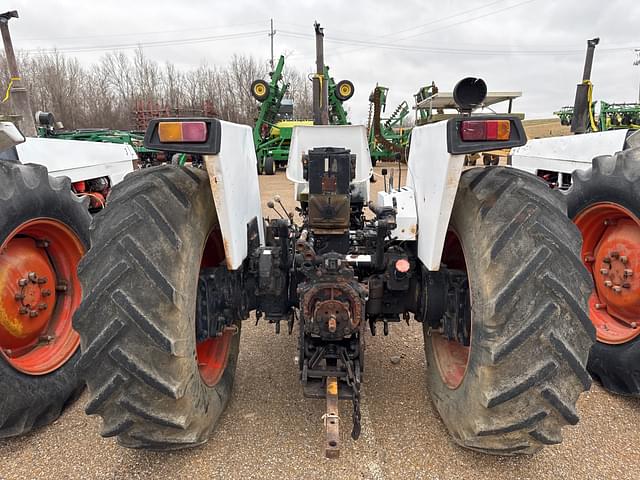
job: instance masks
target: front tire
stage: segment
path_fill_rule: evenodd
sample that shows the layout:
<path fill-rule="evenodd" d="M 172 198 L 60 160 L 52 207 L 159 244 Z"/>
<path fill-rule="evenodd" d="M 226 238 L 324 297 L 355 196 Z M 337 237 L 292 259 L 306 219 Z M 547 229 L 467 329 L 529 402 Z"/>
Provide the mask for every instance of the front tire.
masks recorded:
<path fill-rule="evenodd" d="M 0 399 L 0 438 L 22 435 L 37 427 L 51 423 L 58 418 L 64 408 L 82 389 L 83 383 L 76 374 L 75 368 L 79 357 L 79 337 L 72 329 L 71 318 L 80 301 L 81 293 L 76 274 L 77 263 L 89 244 L 89 224 L 91 220 L 86 203 L 72 194 L 70 179 L 50 177 L 45 166 L 32 164 L 26 165 L 0 161 L 0 286 Z"/>
<path fill-rule="evenodd" d="M 81 263 L 79 272 L 84 294 L 83 303 L 73 319 L 82 340 L 82 354 L 79 369 L 88 384 L 90 396 L 85 412 L 100 415 L 103 420 L 103 437 L 115 436 L 121 445 L 134 448 L 177 449 L 205 443 L 230 399 L 239 348 L 240 324 L 236 334 L 226 333 L 212 341 L 196 342 L 195 315 L 198 277 L 201 265 L 216 266 L 224 259 L 217 218 L 206 171 L 189 167 L 160 166 L 133 173 L 112 190 L 109 207 L 95 217 L 91 233 L 93 246 Z"/>
<path fill-rule="evenodd" d="M 424 329 L 429 391 L 435 406 L 455 441 L 463 447 L 497 455 L 531 454 L 548 444 L 561 443 L 561 426 L 579 422 L 575 404 L 581 392 L 590 388 L 591 380 L 584 367 L 593 339 L 593 329 L 586 312 L 586 303 L 591 287 L 590 279 L 576 254 L 580 245 L 579 233 L 565 215 L 560 196 L 535 177 L 523 172 L 502 167 L 472 168 L 463 173 L 454 206 L 442 261 L 450 268 L 466 271 L 470 287 L 470 348 L 449 340 L 425 324 Z"/>
<path fill-rule="evenodd" d="M 270 176 L 275 174 L 276 172 L 276 166 L 273 157 L 266 157 L 264 161 L 264 165 L 263 169 L 264 173 L 265 174 Z"/>

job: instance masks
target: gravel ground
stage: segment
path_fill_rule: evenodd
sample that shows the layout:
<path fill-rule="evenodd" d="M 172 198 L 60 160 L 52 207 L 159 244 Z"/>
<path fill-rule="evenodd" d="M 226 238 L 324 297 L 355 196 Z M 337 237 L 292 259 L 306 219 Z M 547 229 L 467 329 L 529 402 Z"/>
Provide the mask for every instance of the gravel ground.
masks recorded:
<path fill-rule="evenodd" d="M 492 457 L 461 449 L 453 444 L 429 400 L 424 375 L 425 364 L 421 329 L 418 324 L 392 324 L 389 336 L 368 337 L 365 380 L 363 390 L 363 434 L 356 443 L 350 439 L 350 405 L 342 401 L 340 408 L 344 418 L 342 451 L 340 459 L 328 460 L 323 457 L 323 401 L 303 399 L 295 362 L 296 338 L 285 333 L 275 336 L 271 325 L 247 323 L 243 335 L 233 398 L 211 440 L 204 446 L 188 451 L 165 453 L 129 450 L 119 447 L 114 440 L 99 437 L 100 420 L 83 414 L 84 395 L 55 423 L 21 438 L 0 442 L 0 479 L 135 478 L 354 479 L 635 479 L 640 478 L 640 400 L 610 395 L 596 385 L 579 400 L 581 423 L 564 429 L 565 441 L 560 445 L 548 447 L 534 457 Z M 290 207 L 290 188 L 283 175 L 261 178 L 264 194 L 279 192 Z M 400 357 L 398 364 L 390 361 L 395 355 Z"/>

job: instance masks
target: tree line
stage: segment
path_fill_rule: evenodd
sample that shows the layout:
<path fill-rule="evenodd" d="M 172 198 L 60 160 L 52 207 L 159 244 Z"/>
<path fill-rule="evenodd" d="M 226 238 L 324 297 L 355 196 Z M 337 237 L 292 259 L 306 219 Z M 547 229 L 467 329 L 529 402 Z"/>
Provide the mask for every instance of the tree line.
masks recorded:
<path fill-rule="evenodd" d="M 151 105 L 181 111 L 199 111 L 206 103 L 220 119 L 253 126 L 259 107 L 249 90 L 252 81 L 259 78 L 268 79 L 268 64 L 246 55 L 234 55 L 226 65 L 204 65 L 188 70 L 181 70 L 170 62 L 151 61 L 140 47 L 132 55 L 121 52 L 106 53 L 97 63 L 85 66 L 78 59 L 59 52 L 19 55 L 18 60 L 21 77 L 29 90 L 32 109 L 50 112 L 69 129 L 82 128 L 97 128 L 132 129 L 135 125 L 133 112 L 142 105 Z M 294 100 L 294 118 L 312 118 L 312 103 L 311 84 L 306 74 L 285 65 L 284 80 L 290 84 L 288 96 Z M 6 60 L 2 55 L 0 65 L 5 87 L 10 82 Z M 10 102 L 0 104 L 0 114 L 10 114 Z"/>

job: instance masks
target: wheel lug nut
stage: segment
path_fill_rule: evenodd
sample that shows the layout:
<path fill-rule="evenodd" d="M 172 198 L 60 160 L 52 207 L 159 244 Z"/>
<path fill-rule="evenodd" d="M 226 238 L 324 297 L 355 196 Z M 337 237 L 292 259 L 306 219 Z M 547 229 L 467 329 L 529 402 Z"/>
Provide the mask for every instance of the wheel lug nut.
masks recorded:
<path fill-rule="evenodd" d="M 609 270 L 605 268 L 601 268 L 603 269 L 600 269 L 600 273 L 603 275 L 608 275 L 609 271 Z"/>
<path fill-rule="evenodd" d="M 47 304 L 45 303 L 42 303 L 38 304 L 38 309 L 41 310 L 46 310 L 47 308 Z"/>
<path fill-rule="evenodd" d="M 28 313 L 28 309 L 26 307 L 22 306 L 21 308 L 20 306 L 18 313 L 19 311 L 19 314 L 23 315 Z"/>
<path fill-rule="evenodd" d="M 610 288 L 614 285 L 613 284 L 612 281 L 608 280 L 607 279 L 604 283 L 605 287 Z"/>
<path fill-rule="evenodd" d="M 32 283 L 36 283 L 37 281 L 37 274 L 35 272 L 31 272 L 28 274 L 28 278 Z"/>
<path fill-rule="evenodd" d="M 622 286 L 623 288 L 627 289 L 631 288 L 631 284 L 629 283 L 623 283 Z"/>
<path fill-rule="evenodd" d="M 37 283 L 41 285 L 44 284 L 46 284 L 48 280 L 47 279 L 46 277 L 41 277 L 37 279 Z"/>
<path fill-rule="evenodd" d="M 622 291 L 622 287 L 617 285 L 616 286 L 612 286 L 614 287 L 612 288 L 614 292 L 619 293 Z"/>
<path fill-rule="evenodd" d="M 624 272 L 624 276 L 627 277 L 631 277 L 633 274 L 633 270 L 629 269 L 625 269 Z"/>
<path fill-rule="evenodd" d="M 25 297 L 25 295 L 24 294 L 19 292 L 15 294 L 15 300 L 19 301 L 24 299 Z"/>
<path fill-rule="evenodd" d="M 610 254 L 611 258 L 616 258 L 616 259 L 620 257 L 620 256 L 619 252 L 615 251 L 610 252 Z"/>
<path fill-rule="evenodd" d="M 49 289 L 43 289 L 41 293 L 41 294 L 43 297 L 47 297 L 51 295 L 51 290 Z"/>
<path fill-rule="evenodd" d="M 29 317 L 33 318 L 38 316 L 39 314 L 40 313 L 36 310 L 33 310 L 29 311 Z"/>
<path fill-rule="evenodd" d="M 23 279 L 18 280 L 18 285 L 21 287 L 23 287 L 27 285 L 28 281 L 29 280 L 25 278 L 21 278 Z"/>
<path fill-rule="evenodd" d="M 620 256 L 620 261 L 624 264 L 628 263 L 628 257 L 626 256 Z"/>
<path fill-rule="evenodd" d="M 603 260 L 604 263 L 610 264 L 611 262 L 611 258 L 609 257 L 604 257 Z"/>

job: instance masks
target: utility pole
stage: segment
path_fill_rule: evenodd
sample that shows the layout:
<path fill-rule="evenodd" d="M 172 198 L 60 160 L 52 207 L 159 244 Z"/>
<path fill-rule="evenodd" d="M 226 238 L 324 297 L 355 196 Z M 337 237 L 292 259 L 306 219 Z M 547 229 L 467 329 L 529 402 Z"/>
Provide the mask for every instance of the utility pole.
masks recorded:
<path fill-rule="evenodd" d="M 635 59 L 633 65 L 636 66 L 640 66 L 640 49 L 635 49 L 636 58 Z M 638 101 L 638 103 L 640 103 L 640 79 L 639 81 Z"/>
<path fill-rule="evenodd" d="M 328 83 L 324 76 L 324 60 L 323 43 L 324 35 L 323 30 L 318 22 L 314 22 L 316 45 L 316 74 L 313 79 L 313 95 L 314 117 L 314 125 L 329 125 L 328 110 Z"/>
<path fill-rule="evenodd" d="M 14 51 L 9 30 L 8 23 L 11 18 L 18 18 L 18 12 L 14 10 L 0 14 L 0 30 L 4 45 L 5 51 L 10 77 L 10 85 L 9 98 L 11 99 L 14 111 L 22 116 L 21 127 L 22 132 L 25 136 L 32 137 L 36 137 L 36 128 L 27 90 L 24 86 L 20 76 Z"/>
<path fill-rule="evenodd" d="M 274 37 L 276 33 L 276 32 L 273 27 L 273 19 L 270 19 L 270 32 L 268 35 L 270 36 L 271 52 L 271 53 L 270 65 L 272 73 L 274 70 Z"/>

